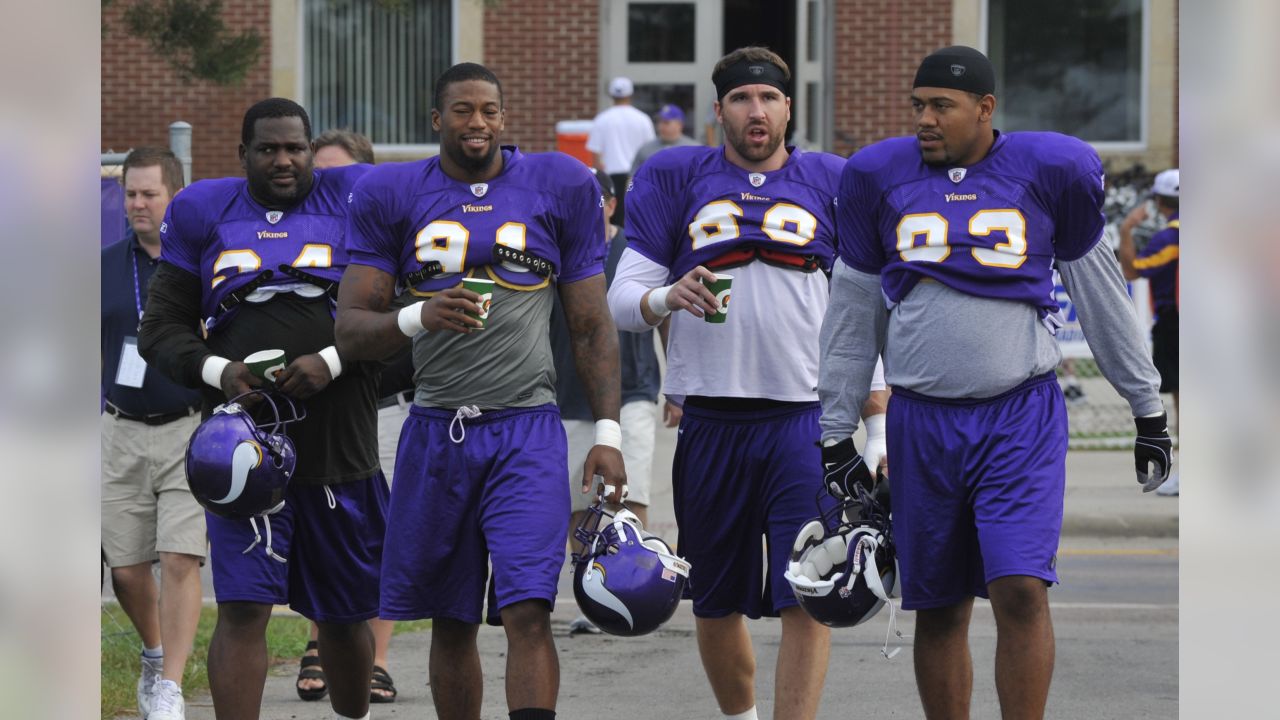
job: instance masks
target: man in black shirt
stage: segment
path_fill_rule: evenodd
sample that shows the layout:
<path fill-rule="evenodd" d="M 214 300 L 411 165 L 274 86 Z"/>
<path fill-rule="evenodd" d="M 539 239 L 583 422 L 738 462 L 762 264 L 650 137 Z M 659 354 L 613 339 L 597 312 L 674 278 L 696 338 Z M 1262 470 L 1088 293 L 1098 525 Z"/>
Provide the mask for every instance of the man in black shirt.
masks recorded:
<path fill-rule="evenodd" d="M 346 207 L 352 184 L 370 168 L 364 164 L 318 171 L 313 168 L 310 123 L 305 110 L 291 101 L 274 98 L 253 105 L 244 117 L 240 155 L 247 177 L 197 181 L 171 204 L 162 229 L 164 248 L 143 321 L 140 345 L 143 356 L 172 377 L 193 386 L 204 382 L 205 410 L 262 383 L 240 359 L 260 349 L 283 349 L 289 364 L 274 379 L 275 389 L 305 404 L 307 417 L 284 428 L 296 447 L 297 466 L 287 489 L 285 508 L 267 517 L 266 550 L 253 545 L 256 533 L 249 522 L 207 514 L 219 616 L 210 647 L 208 676 L 218 718 L 257 718 L 267 666 L 265 630 L 273 605 L 285 603 L 319 625 L 319 644 L 335 713 L 340 717 L 367 718 L 374 645 L 366 621 L 378 614 L 378 578 L 389 493 L 378 464 L 375 417 L 376 367 L 342 360 L 334 347 L 332 293 L 346 263 Z"/>

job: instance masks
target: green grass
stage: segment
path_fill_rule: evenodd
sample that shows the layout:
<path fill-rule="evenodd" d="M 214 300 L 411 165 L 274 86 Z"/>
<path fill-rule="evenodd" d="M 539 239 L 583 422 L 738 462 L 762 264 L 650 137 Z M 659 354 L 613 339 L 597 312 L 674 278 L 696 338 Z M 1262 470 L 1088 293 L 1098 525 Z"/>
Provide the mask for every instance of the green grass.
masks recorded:
<path fill-rule="evenodd" d="M 122 715 L 137 715 L 135 690 L 139 671 L 140 641 L 130 622 L 116 602 L 103 602 L 101 614 L 101 719 L 106 720 Z M 297 616 L 275 616 L 268 625 L 267 634 L 268 652 L 272 663 L 295 662 L 304 650 L 309 634 L 308 620 Z M 216 607 L 204 607 L 201 612 L 192 654 L 188 662 L 183 683 L 184 695 L 189 698 L 207 691 L 209 687 L 206 662 L 209 642 L 217 616 Z M 425 630 L 430 627 L 430 621 L 397 622 L 395 634 Z"/>

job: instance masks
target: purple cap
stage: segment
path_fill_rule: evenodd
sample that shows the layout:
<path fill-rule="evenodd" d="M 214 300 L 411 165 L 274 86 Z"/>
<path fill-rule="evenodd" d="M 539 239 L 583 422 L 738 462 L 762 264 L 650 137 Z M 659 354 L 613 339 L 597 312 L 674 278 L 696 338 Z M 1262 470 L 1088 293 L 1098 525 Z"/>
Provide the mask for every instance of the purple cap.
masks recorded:
<path fill-rule="evenodd" d="M 659 111 L 657 115 L 658 119 L 663 120 L 678 120 L 683 122 L 685 117 L 683 112 L 678 106 L 671 104 L 665 104 Z"/>

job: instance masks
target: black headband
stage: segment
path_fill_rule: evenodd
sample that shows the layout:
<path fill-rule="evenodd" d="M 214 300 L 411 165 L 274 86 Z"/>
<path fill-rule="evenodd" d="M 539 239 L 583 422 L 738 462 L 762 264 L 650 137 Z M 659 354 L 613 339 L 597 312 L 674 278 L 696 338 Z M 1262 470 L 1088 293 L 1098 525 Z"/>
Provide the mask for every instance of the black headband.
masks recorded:
<path fill-rule="evenodd" d="M 993 66 L 988 58 L 976 49 L 964 46 L 951 46 L 936 51 L 923 60 L 917 71 L 912 87 L 930 87 L 954 89 L 981 95 L 994 94 L 995 83 Z"/>
<path fill-rule="evenodd" d="M 721 98 L 734 89 L 745 85 L 763 84 L 775 87 L 785 95 L 787 91 L 785 75 L 782 69 L 769 61 L 753 61 L 742 59 L 714 74 L 711 81 L 716 85 L 717 99 Z"/>

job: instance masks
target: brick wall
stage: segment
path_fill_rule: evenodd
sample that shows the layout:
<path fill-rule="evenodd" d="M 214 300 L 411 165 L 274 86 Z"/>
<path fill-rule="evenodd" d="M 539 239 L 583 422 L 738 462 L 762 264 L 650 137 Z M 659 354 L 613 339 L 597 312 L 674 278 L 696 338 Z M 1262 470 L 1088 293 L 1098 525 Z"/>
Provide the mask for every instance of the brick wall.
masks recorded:
<path fill-rule="evenodd" d="M 834 106 L 835 152 L 846 156 L 864 146 L 889 137 L 910 134 L 912 128 L 909 101 L 910 85 L 920 60 L 933 50 L 952 44 L 952 0 L 915 0 L 909 3 L 892 0 L 838 0 L 836 4 L 835 71 Z"/>
<path fill-rule="evenodd" d="M 192 124 L 192 179 L 242 174 L 237 155 L 243 113 L 252 103 L 270 96 L 270 3 L 259 0 L 223 0 L 223 18 L 228 28 L 238 32 L 255 27 L 264 40 L 259 59 L 240 86 L 223 87 L 204 81 L 182 82 L 164 61 L 151 50 L 148 43 L 128 35 L 121 16 L 131 2 L 114 2 L 103 8 L 102 21 L 105 30 L 102 41 L 101 88 L 101 149 L 122 152 L 141 145 L 168 146 L 168 125 L 179 119 Z"/>
<path fill-rule="evenodd" d="M 506 127 L 502 143 L 518 145 L 525 152 L 542 152 L 555 149 L 555 124 L 557 120 L 591 118 L 599 111 L 599 0 L 560 0 L 552 4 L 541 0 L 505 0 L 484 11 L 484 64 L 493 70 L 503 84 L 506 113 Z"/>

